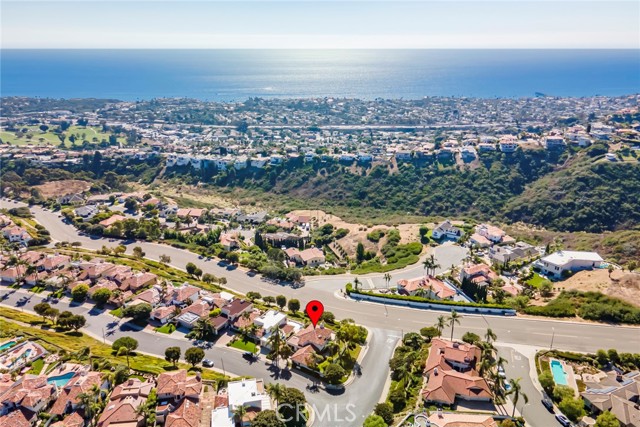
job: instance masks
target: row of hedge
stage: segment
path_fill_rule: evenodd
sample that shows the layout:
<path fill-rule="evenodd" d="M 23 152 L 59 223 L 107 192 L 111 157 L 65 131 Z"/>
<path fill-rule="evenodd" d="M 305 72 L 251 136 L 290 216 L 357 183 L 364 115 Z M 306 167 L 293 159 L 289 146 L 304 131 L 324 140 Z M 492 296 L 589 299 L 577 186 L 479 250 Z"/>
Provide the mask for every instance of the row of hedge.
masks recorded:
<path fill-rule="evenodd" d="M 353 285 L 349 282 L 346 286 L 347 295 L 356 294 L 389 299 L 406 301 L 410 302 L 425 303 L 454 306 L 493 309 L 501 309 L 512 310 L 512 307 L 504 304 L 489 304 L 441 300 L 435 300 L 416 296 L 392 294 L 379 294 L 377 293 L 353 289 Z"/>

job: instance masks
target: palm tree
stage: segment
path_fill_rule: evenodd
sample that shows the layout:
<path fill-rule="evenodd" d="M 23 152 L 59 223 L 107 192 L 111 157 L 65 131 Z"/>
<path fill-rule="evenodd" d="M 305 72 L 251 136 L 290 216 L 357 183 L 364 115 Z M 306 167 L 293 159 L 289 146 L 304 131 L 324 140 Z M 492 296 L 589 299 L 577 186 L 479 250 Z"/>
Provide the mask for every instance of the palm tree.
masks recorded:
<path fill-rule="evenodd" d="M 451 313 L 448 319 L 449 322 L 448 322 L 451 327 L 451 341 L 453 340 L 454 328 L 456 324 L 460 324 L 460 320 L 462 316 L 458 314 L 455 310 L 451 310 Z"/>
<path fill-rule="evenodd" d="M 335 340 L 330 340 L 325 346 L 326 351 L 327 349 L 328 354 L 333 355 L 337 353 L 337 352 L 340 348 L 340 344 Z"/>
<path fill-rule="evenodd" d="M 423 268 L 427 270 L 427 274 L 433 276 L 435 275 L 435 270 L 441 267 L 437 262 L 433 254 L 431 254 L 423 263 Z"/>
<path fill-rule="evenodd" d="M 197 321 L 193 327 L 193 331 L 196 338 L 202 340 L 212 335 L 214 332 L 213 328 L 210 322 L 206 318 L 202 318 Z"/>
<path fill-rule="evenodd" d="M 247 407 L 244 405 L 238 405 L 232 412 L 234 416 L 236 419 L 236 424 L 242 425 L 243 423 L 243 419 L 247 412 Z"/>
<path fill-rule="evenodd" d="M 423 287 L 419 287 L 415 292 L 415 296 L 426 298 L 430 296 L 430 291 Z"/>
<path fill-rule="evenodd" d="M 284 396 L 285 388 L 282 384 L 276 383 L 269 383 L 271 384 L 267 384 L 266 390 L 270 397 L 276 402 L 276 406 L 280 405 L 279 404 L 279 400 Z"/>
<path fill-rule="evenodd" d="M 386 283 L 386 287 L 389 288 L 389 284 L 391 279 L 391 276 L 388 272 L 384 274 L 384 279 Z"/>
<path fill-rule="evenodd" d="M 441 315 L 437 317 L 437 322 L 435 326 L 435 327 L 438 331 L 438 337 L 442 336 L 443 329 L 448 326 L 448 321 L 445 316 Z"/>
<path fill-rule="evenodd" d="M 126 346 L 123 346 L 119 348 L 117 352 L 117 356 L 121 356 L 124 355 L 126 356 L 127 364 L 127 365 L 130 370 L 129 355 L 130 351 L 129 350 Z"/>
<path fill-rule="evenodd" d="M 510 379 L 508 383 L 512 386 L 507 395 L 513 395 L 513 402 L 514 404 L 512 416 L 513 418 L 515 415 L 516 406 L 521 396 L 522 396 L 526 405 L 528 402 L 528 396 L 522 392 L 520 382 L 521 378 L 516 379 Z"/>
<path fill-rule="evenodd" d="M 491 369 L 493 366 L 493 364 L 491 360 L 483 357 L 479 365 L 479 369 L 478 370 L 480 374 L 480 376 L 484 377 L 486 373 L 491 371 Z"/>
<path fill-rule="evenodd" d="M 271 348 L 271 352 L 276 354 L 273 360 L 278 367 L 278 363 L 279 355 L 283 340 L 280 329 L 276 324 L 270 330 L 270 335 L 267 342 L 268 346 Z"/>

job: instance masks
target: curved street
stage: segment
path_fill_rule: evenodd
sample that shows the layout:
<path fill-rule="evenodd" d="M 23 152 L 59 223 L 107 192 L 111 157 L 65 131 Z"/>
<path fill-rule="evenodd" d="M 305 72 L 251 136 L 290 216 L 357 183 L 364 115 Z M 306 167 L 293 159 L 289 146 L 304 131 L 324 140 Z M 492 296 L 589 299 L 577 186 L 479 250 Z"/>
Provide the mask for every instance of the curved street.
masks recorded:
<path fill-rule="evenodd" d="M 398 340 L 404 333 L 434 324 L 443 311 L 424 310 L 353 301 L 342 296 L 340 290 L 356 276 L 347 274 L 335 276 L 315 276 L 307 278 L 306 285 L 297 289 L 277 284 L 239 268 L 230 267 L 216 260 L 206 260 L 193 253 L 163 244 L 144 242 L 129 242 L 126 253 L 132 253 L 133 246 L 141 246 L 148 259 L 157 260 L 162 254 L 170 256 L 172 266 L 183 269 L 191 261 L 207 273 L 227 277 L 227 288 L 242 293 L 254 291 L 264 295 L 284 295 L 288 298 L 298 298 L 303 306 L 310 300 L 319 299 L 338 319 L 351 318 L 369 329 L 371 336 L 368 351 L 362 363 L 362 376 L 357 378 L 343 391 L 338 393 L 305 391 L 309 402 L 321 410 L 329 408 L 321 425 L 338 425 L 353 413 L 359 419 L 364 419 L 378 401 L 388 379 L 388 361 Z M 553 348 L 582 352 L 594 352 L 598 349 L 616 348 L 619 352 L 640 352 L 640 328 L 582 322 L 574 322 L 521 316 L 517 317 L 490 316 L 465 314 L 455 329 L 454 337 L 460 338 L 467 330 L 482 336 L 489 327 L 499 336 L 497 342 L 503 347 L 518 346 L 549 348 L 553 342 Z M 70 306 L 70 311 L 87 316 L 88 323 L 85 329 L 97 338 L 101 338 L 104 331 L 106 341 L 112 341 L 123 335 L 135 336 L 139 342 L 141 351 L 163 357 L 167 346 L 180 346 L 183 350 L 192 345 L 189 341 L 133 329 L 126 323 L 118 323 L 109 315 L 105 315 L 88 305 Z M 286 372 L 277 376 L 271 366 L 263 360 L 250 364 L 233 349 L 214 347 L 205 350 L 207 358 L 213 360 L 217 368 L 233 374 L 261 377 L 268 381 L 277 380 L 304 391 L 308 382 L 304 377 Z M 111 239 L 82 236 L 72 225 L 62 222 L 58 214 L 34 205 L 31 210 L 38 222 L 49 230 L 54 241 L 80 242 L 83 248 L 97 250 L 104 245 L 112 247 L 122 242 Z M 437 261 L 445 269 L 452 264 L 458 264 L 466 254 L 465 249 L 452 245 L 442 245 L 433 250 Z M 24 301 L 25 292 L 19 291 L 8 295 L 2 304 L 15 308 L 29 309 L 41 300 L 41 296 L 28 294 L 31 299 Z M 401 278 L 414 277 L 424 273 L 421 264 L 391 272 L 391 284 Z M 365 288 L 386 285 L 382 273 L 357 276 Z M 0 199 L 0 207 L 7 208 L 27 205 Z"/>

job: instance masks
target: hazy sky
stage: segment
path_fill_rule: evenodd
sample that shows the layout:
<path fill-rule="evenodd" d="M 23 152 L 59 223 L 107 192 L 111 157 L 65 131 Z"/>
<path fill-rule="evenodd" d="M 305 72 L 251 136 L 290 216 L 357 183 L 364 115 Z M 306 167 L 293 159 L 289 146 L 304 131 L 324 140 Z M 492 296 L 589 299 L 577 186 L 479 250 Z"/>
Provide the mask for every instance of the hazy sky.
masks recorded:
<path fill-rule="evenodd" d="M 635 0 L 611 1 L 531 1 L 513 0 L 491 1 L 419 1 L 300 1 L 239 1 L 57 1 L 1 0 L 2 48 L 640 48 L 640 2 Z"/>

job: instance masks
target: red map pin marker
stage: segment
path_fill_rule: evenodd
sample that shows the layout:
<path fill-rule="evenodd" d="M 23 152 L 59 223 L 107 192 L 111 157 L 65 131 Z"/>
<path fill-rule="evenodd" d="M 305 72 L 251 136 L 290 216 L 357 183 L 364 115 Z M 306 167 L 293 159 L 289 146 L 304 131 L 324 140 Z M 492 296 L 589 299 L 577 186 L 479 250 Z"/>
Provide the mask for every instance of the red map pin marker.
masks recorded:
<path fill-rule="evenodd" d="M 315 328 L 322 315 L 324 311 L 324 306 L 320 301 L 314 300 L 309 302 L 306 306 L 305 310 L 312 323 Z"/>

